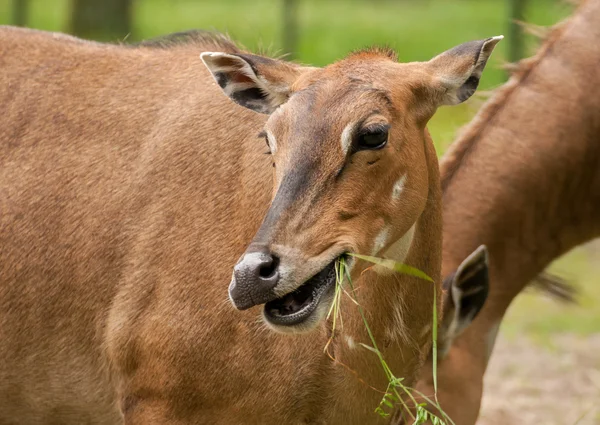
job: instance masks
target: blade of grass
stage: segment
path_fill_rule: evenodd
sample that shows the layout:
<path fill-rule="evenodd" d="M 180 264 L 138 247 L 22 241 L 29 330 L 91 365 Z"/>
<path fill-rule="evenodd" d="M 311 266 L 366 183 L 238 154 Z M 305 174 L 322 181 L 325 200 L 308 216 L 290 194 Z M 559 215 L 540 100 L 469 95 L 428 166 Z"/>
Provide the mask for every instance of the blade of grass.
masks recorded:
<path fill-rule="evenodd" d="M 434 284 L 432 346 L 433 352 L 434 396 L 435 402 L 419 392 L 406 386 L 402 382 L 404 378 L 398 378 L 394 376 L 377 345 L 372 331 L 367 321 L 362 307 L 356 298 L 356 293 L 350 274 L 342 257 L 336 264 L 336 293 L 333 299 L 339 304 L 339 296 L 343 290 L 358 308 L 372 346 L 360 343 L 360 345 L 377 355 L 388 382 L 388 386 L 380 403 L 374 412 L 386 418 L 391 414 L 384 410 L 384 406 L 394 409 L 394 401 L 401 405 L 414 421 L 412 425 L 420 425 L 429 420 L 435 425 L 455 424 L 442 409 L 437 399 L 437 288 Z M 421 271 L 394 261 L 374 257 L 351 254 L 355 257 L 386 267 L 395 271 L 411 275 L 432 282 L 431 278 Z M 419 395 L 437 408 L 441 414 L 442 418 L 427 410 L 424 403 L 418 404 L 412 392 Z M 416 417 L 400 395 L 398 389 L 405 393 L 412 403 L 416 412 Z M 352 294 L 343 289 L 343 281 L 345 277 L 348 281 Z"/>
<path fill-rule="evenodd" d="M 350 253 L 349 255 L 381 266 L 397 272 L 420 278 L 428 281 L 433 282 L 433 279 L 427 275 L 427 274 L 416 268 L 390 259 L 384 259 L 365 255 L 357 254 Z"/>
<path fill-rule="evenodd" d="M 334 296 L 333 300 L 328 312 L 327 317 L 327 321 L 331 316 L 333 312 L 332 327 L 332 333 L 325 346 L 323 351 L 327 352 L 329 346 L 333 340 L 335 336 L 337 328 L 337 321 L 339 316 L 340 324 L 343 328 L 343 325 L 340 308 L 341 302 L 341 290 L 343 282 L 343 270 L 344 264 L 337 261 L 335 265 L 336 279 L 336 284 Z"/>
<path fill-rule="evenodd" d="M 433 374 L 434 392 L 434 396 L 437 402 L 437 394 L 438 390 L 437 381 L 437 333 L 438 329 L 437 308 L 437 294 L 436 287 L 434 284 L 433 309 L 433 314 L 432 343 L 432 358 L 433 366 L 432 364 Z"/>
<path fill-rule="evenodd" d="M 401 382 L 402 380 L 395 377 L 390 369 L 377 345 L 375 338 L 368 323 L 362 307 L 356 299 L 356 295 L 351 276 L 349 272 L 345 267 L 345 262 L 342 258 L 340 261 L 345 272 L 345 275 L 347 279 L 355 301 L 369 337 L 373 346 L 372 350 L 378 357 L 388 381 L 388 389 L 376 411 L 381 414 L 381 412 L 385 413 L 381 407 L 381 405 L 389 394 L 390 386 L 393 390 L 395 395 L 400 402 L 402 400 L 396 389 L 399 386 L 412 400 L 416 405 L 416 401 L 412 395 Z M 405 403 L 402 403 L 413 419 L 415 417 L 407 407 Z"/>
<path fill-rule="evenodd" d="M 344 290 L 349 297 L 358 307 L 373 347 L 361 343 L 362 346 L 377 354 L 383 369 L 388 379 L 388 387 L 382 401 L 374 411 L 383 416 L 389 416 L 382 407 L 384 405 L 389 407 L 389 398 L 397 400 L 414 420 L 413 425 L 419 425 L 430 419 L 434 425 L 445 425 L 450 424 L 455 425 L 453 420 L 442 409 L 437 398 L 437 330 L 438 326 L 437 303 L 437 291 L 434 285 L 433 304 L 433 309 L 432 313 L 433 319 L 432 343 L 434 393 L 434 401 L 418 391 L 408 387 L 402 383 L 403 378 L 398 379 L 393 374 L 378 348 L 361 306 L 355 298 L 356 294 L 349 271 L 345 266 L 343 258 L 341 262 L 342 276 L 347 278 L 354 297 Z M 355 257 L 387 268 L 395 271 L 417 277 L 430 282 L 435 282 L 428 275 L 416 268 L 392 260 L 357 254 L 350 254 Z M 432 405 L 436 407 L 443 417 L 441 418 L 425 409 L 426 404 L 418 404 L 411 392 L 419 395 Z M 397 388 L 402 390 L 414 404 L 417 415 L 416 418 L 397 392 Z M 341 281 L 339 287 L 341 288 Z"/>

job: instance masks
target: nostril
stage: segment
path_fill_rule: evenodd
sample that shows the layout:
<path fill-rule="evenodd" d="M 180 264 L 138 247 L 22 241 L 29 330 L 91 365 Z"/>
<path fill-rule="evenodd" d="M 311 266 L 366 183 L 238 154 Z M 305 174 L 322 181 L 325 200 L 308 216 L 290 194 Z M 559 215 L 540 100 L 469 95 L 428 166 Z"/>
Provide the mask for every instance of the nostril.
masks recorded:
<path fill-rule="evenodd" d="M 259 277 L 263 279 L 269 279 L 275 276 L 280 261 L 278 257 L 272 255 L 270 261 L 265 262 L 260 266 L 259 273 Z"/>

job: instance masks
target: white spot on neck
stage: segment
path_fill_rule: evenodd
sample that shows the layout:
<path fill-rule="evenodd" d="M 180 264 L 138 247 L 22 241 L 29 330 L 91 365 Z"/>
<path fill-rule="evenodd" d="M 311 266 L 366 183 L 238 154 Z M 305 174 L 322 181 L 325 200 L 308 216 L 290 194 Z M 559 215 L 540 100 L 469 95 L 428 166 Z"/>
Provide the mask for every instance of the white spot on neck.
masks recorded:
<path fill-rule="evenodd" d="M 346 126 L 343 131 L 341 137 L 341 145 L 343 154 L 346 155 L 348 152 L 351 146 L 352 142 L 352 134 L 354 127 L 354 123 L 351 123 Z"/>
<path fill-rule="evenodd" d="M 399 199 L 401 194 L 403 191 L 406 181 L 406 174 L 403 174 L 395 183 L 393 187 L 392 196 L 392 200 L 395 201 Z"/>
<path fill-rule="evenodd" d="M 404 262 L 410 250 L 412 243 L 414 235 L 416 223 L 411 226 L 411 227 L 404 235 L 395 242 L 390 247 L 384 254 L 385 257 L 393 260 L 400 263 Z M 393 271 L 385 267 L 379 266 L 375 266 L 374 269 L 377 273 L 390 275 Z"/>

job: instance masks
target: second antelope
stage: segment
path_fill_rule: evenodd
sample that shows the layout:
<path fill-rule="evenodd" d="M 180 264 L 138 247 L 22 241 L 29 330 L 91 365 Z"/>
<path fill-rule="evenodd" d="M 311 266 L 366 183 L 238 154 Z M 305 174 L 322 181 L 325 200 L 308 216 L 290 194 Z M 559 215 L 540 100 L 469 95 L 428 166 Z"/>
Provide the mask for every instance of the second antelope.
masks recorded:
<path fill-rule="evenodd" d="M 441 405 L 457 425 L 474 425 L 478 417 L 483 388 L 483 377 L 489 362 L 503 317 L 514 298 L 554 260 L 574 247 L 600 236 L 600 71 L 600 0 L 585 0 L 569 19 L 554 28 L 535 56 L 522 62 L 510 81 L 497 91 L 453 144 L 441 162 L 444 212 L 443 276 L 450 276 L 466 255 L 482 243 L 488 247 L 490 259 L 490 292 L 485 306 L 471 326 L 459 326 L 440 339 L 439 398 Z M 433 394 L 432 370 L 428 364 L 417 388 L 429 395 Z M 449 312 L 455 303 L 445 305 Z"/>

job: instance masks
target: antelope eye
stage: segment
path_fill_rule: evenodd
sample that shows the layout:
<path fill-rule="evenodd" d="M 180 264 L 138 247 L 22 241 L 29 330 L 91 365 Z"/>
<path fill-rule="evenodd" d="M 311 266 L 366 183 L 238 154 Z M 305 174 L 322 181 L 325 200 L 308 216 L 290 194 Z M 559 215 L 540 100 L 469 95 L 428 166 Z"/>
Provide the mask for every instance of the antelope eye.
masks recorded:
<path fill-rule="evenodd" d="M 375 150 L 383 148 L 386 145 L 388 137 L 388 126 L 378 126 L 371 128 L 366 128 L 361 130 L 357 137 L 355 147 L 355 151 L 362 150 Z"/>

